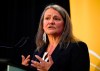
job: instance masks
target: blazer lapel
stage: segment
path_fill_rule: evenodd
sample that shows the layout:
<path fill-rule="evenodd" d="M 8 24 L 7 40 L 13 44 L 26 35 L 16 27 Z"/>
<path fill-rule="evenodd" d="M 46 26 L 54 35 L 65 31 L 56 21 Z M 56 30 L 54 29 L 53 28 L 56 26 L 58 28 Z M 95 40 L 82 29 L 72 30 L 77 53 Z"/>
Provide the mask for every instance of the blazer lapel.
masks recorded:
<path fill-rule="evenodd" d="M 64 48 L 61 48 L 63 47 L 65 46 L 62 46 L 60 49 L 60 47 L 59 43 L 53 52 L 51 56 L 53 60 L 53 61 L 57 61 L 56 60 L 62 52 L 64 49 Z M 46 51 L 47 47 L 47 45 L 43 46 L 38 55 L 42 58 L 45 51 Z"/>
<path fill-rule="evenodd" d="M 56 61 L 56 60 L 62 52 L 63 50 L 63 48 L 60 48 L 59 43 L 53 52 L 51 56 L 54 62 Z"/>

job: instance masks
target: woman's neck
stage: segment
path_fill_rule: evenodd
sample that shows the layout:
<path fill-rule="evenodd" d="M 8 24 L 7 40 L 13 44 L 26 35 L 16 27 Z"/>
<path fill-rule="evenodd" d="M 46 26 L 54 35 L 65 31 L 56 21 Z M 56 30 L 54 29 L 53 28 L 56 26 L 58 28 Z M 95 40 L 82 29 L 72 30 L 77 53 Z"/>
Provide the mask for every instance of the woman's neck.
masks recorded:
<path fill-rule="evenodd" d="M 53 37 L 49 36 L 49 38 L 48 36 L 49 42 L 47 50 L 48 54 L 51 55 L 57 46 L 60 40 L 59 41 L 60 37 Z"/>
<path fill-rule="evenodd" d="M 53 36 L 48 36 L 49 44 L 49 45 L 53 45 L 53 46 L 58 44 L 60 40 L 60 36 L 55 36 L 57 37 Z"/>

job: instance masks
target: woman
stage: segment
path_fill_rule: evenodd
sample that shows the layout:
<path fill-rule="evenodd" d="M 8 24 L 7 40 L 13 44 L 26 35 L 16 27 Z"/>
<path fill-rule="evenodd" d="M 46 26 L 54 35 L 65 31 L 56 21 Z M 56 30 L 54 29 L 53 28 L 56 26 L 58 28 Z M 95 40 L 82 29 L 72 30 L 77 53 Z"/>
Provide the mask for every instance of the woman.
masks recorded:
<path fill-rule="evenodd" d="M 65 9 L 58 5 L 54 4 L 55 5 L 48 5 L 44 10 L 40 19 L 39 27 L 38 30 L 36 38 L 36 42 L 37 48 L 33 55 L 33 57 L 34 58 L 30 59 L 30 55 L 29 55 L 25 58 L 24 54 L 23 56 L 22 54 L 22 65 L 27 66 L 29 66 L 31 61 L 31 66 L 34 70 L 32 71 L 89 71 L 90 63 L 88 50 L 87 45 L 83 42 L 76 39 L 75 38 L 73 35 L 72 30 L 72 26 L 71 21 L 67 12 Z"/>

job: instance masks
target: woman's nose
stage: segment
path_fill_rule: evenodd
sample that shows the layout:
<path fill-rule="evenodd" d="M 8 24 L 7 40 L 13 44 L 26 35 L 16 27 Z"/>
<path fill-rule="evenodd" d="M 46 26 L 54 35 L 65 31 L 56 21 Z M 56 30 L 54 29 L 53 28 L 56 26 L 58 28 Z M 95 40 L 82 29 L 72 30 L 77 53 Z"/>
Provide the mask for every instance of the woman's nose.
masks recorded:
<path fill-rule="evenodd" d="M 50 19 L 49 22 L 50 24 L 54 24 L 55 23 L 53 19 Z"/>

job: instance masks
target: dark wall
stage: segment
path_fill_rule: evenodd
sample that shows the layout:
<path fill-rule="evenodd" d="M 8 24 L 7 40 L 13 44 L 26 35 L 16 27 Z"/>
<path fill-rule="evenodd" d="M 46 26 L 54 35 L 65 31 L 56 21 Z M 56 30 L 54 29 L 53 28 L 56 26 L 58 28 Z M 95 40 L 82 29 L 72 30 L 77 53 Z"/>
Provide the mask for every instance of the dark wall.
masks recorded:
<path fill-rule="evenodd" d="M 0 44 L 3 45 L 11 46 L 16 44 L 22 37 L 30 36 L 32 34 L 34 35 L 35 30 L 36 32 L 35 25 L 36 27 L 35 20 L 35 9 L 36 5 L 35 7 L 35 2 L 32 1 L 34 0 L 26 0 L 28 1 L 20 0 L 9 0 L 6 2 L 3 0 L 2 2 L 2 6 L 3 6 L 1 10 L 1 17 L 2 19 L 0 23 Z"/>
<path fill-rule="evenodd" d="M 1 3 L 2 6 L 0 16 L 1 14 L 0 30 L 0 45 L 4 45 L 11 46 L 16 44 L 22 37 L 26 37 L 28 36 L 30 37 L 35 35 L 37 30 L 39 19 L 42 12 L 45 6 L 51 3 L 55 3 L 60 5 L 64 7 L 68 12 L 70 15 L 69 4 L 69 0 L 39 0 L 38 2 L 35 0 L 7 0 L 9 1 L 2 0 Z"/>

